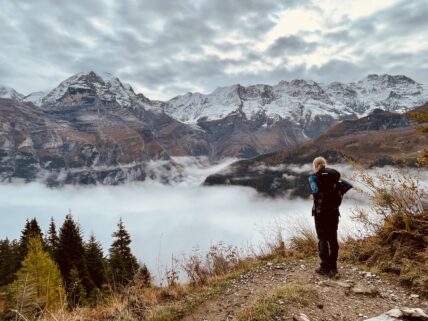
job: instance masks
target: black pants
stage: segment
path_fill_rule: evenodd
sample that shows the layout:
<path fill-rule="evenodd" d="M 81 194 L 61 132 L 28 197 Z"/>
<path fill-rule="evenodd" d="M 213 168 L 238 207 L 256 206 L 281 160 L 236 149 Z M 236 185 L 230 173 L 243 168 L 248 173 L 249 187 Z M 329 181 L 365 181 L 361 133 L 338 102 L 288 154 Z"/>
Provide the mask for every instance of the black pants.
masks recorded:
<path fill-rule="evenodd" d="M 338 210 L 333 210 L 328 213 L 321 213 L 315 216 L 315 226 L 318 239 L 319 243 L 318 244 L 319 256 L 321 260 L 321 267 L 326 270 L 337 269 L 337 261 L 339 246 L 338 247 L 337 232 L 339 219 L 339 215 Z"/>

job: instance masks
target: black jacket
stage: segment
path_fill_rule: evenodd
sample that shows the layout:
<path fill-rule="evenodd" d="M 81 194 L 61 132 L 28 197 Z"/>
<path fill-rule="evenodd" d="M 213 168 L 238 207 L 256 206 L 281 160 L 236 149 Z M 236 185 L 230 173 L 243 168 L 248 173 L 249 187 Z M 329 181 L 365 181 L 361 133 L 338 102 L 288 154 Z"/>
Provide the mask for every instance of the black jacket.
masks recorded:
<path fill-rule="evenodd" d="M 334 169 L 330 168 L 322 168 L 310 178 L 311 186 L 314 198 L 314 203 L 312 213 L 312 215 L 318 216 L 322 216 L 325 214 L 331 215 L 331 212 L 335 212 L 338 216 L 339 214 L 338 208 L 331 205 L 329 201 L 329 191 L 333 190 L 333 185 L 339 181 L 340 177 L 340 173 Z M 313 183 L 315 182 L 316 184 L 315 193 Z"/>

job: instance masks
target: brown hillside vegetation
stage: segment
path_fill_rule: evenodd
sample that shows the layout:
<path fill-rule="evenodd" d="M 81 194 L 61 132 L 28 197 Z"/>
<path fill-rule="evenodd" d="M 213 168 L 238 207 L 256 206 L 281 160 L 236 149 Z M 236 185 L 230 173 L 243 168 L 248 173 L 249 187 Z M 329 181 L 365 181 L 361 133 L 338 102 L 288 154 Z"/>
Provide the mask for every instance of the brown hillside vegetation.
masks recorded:
<path fill-rule="evenodd" d="M 270 166 L 282 163 L 308 163 L 313 159 L 315 155 L 325 155 L 332 161 L 336 162 L 351 159 L 359 163 L 367 164 L 372 166 L 390 163 L 403 163 L 403 161 L 408 161 L 412 162 L 417 158 L 418 154 L 424 147 L 428 146 L 428 137 L 422 133 L 411 127 L 403 120 L 403 116 L 397 114 L 379 111 L 379 112 L 356 121 L 346 121 L 332 127 L 316 139 L 300 145 L 295 148 L 288 149 L 262 157 L 256 158 L 255 161 L 262 161 Z"/>

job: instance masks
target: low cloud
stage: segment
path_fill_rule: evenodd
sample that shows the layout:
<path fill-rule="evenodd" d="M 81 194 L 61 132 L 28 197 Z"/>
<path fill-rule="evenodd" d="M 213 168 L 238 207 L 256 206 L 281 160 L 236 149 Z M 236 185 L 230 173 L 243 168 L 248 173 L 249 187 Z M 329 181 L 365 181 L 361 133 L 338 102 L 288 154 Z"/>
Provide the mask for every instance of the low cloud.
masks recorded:
<path fill-rule="evenodd" d="M 43 230 L 47 230 L 52 215 L 59 227 L 69 210 L 81 225 L 86 239 L 92 231 L 103 244 L 105 254 L 112 241 L 111 234 L 116 228 L 116 224 L 121 216 L 133 240 L 132 247 L 134 252 L 141 261 L 147 263 L 150 269 L 157 274 L 170 262 L 172 254 L 179 257 L 183 253 L 189 254 L 194 246 L 198 246 L 202 250 L 207 250 L 209 246 L 221 241 L 243 248 L 250 246 L 258 247 L 264 240 L 272 225 L 280 220 L 282 225 L 290 227 L 300 224 L 313 225 L 311 214 L 312 202 L 308 200 L 298 199 L 294 200 L 265 198 L 257 194 L 253 189 L 233 186 L 203 187 L 199 185 L 205 176 L 219 170 L 232 160 L 211 166 L 202 159 L 183 158 L 177 161 L 186 166 L 186 182 L 177 185 L 168 186 L 153 182 L 134 183 L 118 186 L 99 186 L 89 187 L 67 186 L 56 190 L 37 183 L 23 184 L 0 184 L 0 192 L 3 197 L 0 206 L 0 211 L 3 215 L 0 230 L 0 238 L 19 238 L 21 230 L 27 218 L 36 217 Z M 343 206 L 341 229 L 342 233 L 349 233 L 353 225 L 349 218 L 350 209 L 355 205 L 353 200 Z M 292 228 L 284 232 L 289 236 Z"/>

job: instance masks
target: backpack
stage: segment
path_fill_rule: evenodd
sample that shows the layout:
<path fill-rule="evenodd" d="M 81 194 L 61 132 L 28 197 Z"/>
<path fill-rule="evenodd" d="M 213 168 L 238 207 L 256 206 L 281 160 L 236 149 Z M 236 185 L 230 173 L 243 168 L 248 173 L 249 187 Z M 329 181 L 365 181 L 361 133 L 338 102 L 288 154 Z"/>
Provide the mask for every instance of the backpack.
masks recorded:
<path fill-rule="evenodd" d="M 350 183 L 340 178 L 340 173 L 334 169 L 328 168 L 322 168 L 316 175 L 321 194 L 319 201 L 319 210 L 324 209 L 337 209 L 341 205 L 344 194 L 348 191 L 353 187 Z"/>
<path fill-rule="evenodd" d="M 333 184 L 331 190 L 327 193 L 325 203 L 329 205 L 333 208 L 337 208 L 341 205 L 343 198 L 344 194 L 348 191 L 353 187 L 350 183 L 344 180 L 340 179 L 337 183 Z"/>

